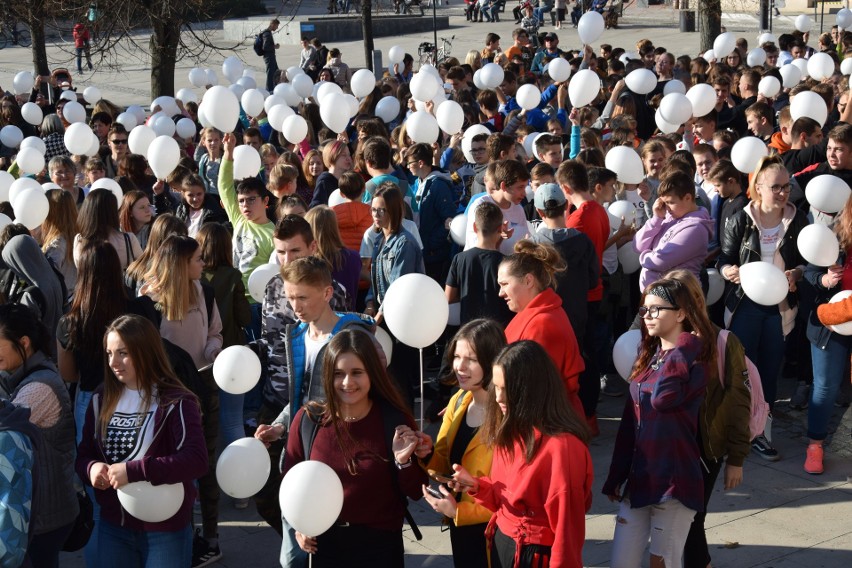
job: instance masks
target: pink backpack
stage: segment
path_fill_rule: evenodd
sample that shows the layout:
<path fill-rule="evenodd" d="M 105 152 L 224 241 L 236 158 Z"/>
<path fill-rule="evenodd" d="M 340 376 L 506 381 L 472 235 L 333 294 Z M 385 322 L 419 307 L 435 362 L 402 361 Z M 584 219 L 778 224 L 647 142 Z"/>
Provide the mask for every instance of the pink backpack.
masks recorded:
<path fill-rule="evenodd" d="M 752 439 L 764 433 L 769 412 L 769 405 L 765 400 L 759 373 L 755 365 L 748 357 L 744 355 L 746 372 L 743 377 L 744 382 L 751 395 L 751 412 L 749 426 Z M 719 379 L 725 389 L 726 347 L 729 330 L 721 329 L 717 336 L 717 356 L 719 371 Z"/>

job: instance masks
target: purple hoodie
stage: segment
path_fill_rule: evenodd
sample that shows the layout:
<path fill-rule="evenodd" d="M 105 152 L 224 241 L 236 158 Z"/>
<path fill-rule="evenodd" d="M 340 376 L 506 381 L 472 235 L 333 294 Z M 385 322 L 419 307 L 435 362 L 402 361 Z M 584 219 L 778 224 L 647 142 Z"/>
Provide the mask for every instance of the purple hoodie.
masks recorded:
<path fill-rule="evenodd" d="M 714 232 L 714 221 L 705 209 L 700 208 L 676 220 L 668 213 L 664 219 L 653 215 L 636 234 L 634 240 L 634 248 L 639 254 L 642 270 L 640 276 L 640 289 L 644 291 L 649 284 L 659 279 L 667 272 L 674 269 L 687 269 L 700 278 L 707 254 L 708 244 Z"/>

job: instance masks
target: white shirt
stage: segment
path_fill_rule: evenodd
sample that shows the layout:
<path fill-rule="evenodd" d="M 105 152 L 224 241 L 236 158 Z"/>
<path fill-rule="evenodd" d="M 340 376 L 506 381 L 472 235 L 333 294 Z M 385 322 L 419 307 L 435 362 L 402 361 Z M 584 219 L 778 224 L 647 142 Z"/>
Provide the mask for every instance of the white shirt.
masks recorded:
<path fill-rule="evenodd" d="M 152 394 L 151 406 L 144 413 L 144 402 L 141 395 L 142 391 L 124 388 L 120 398 L 107 427 L 107 434 L 104 443 L 104 452 L 110 463 L 126 462 L 141 459 L 145 455 L 153 440 L 154 422 L 154 416 L 158 407 L 156 393 Z"/>
<path fill-rule="evenodd" d="M 504 255 L 509 255 L 513 253 L 515 243 L 525 238 L 530 231 L 527 221 L 525 212 L 522 206 L 513 204 L 507 209 L 501 209 L 503 215 L 504 221 L 508 221 L 508 231 L 514 231 L 510 237 L 502 242 L 499 249 Z M 475 247 L 477 242 L 477 237 L 473 227 L 475 219 L 475 211 L 478 206 L 485 201 L 497 204 L 492 197 L 486 194 L 477 199 L 468 210 L 466 229 L 465 251 Z"/>
<path fill-rule="evenodd" d="M 782 227 L 781 222 L 778 225 L 772 228 L 760 230 L 760 238 L 761 260 L 765 262 L 773 263 L 779 239 L 779 234 Z"/>

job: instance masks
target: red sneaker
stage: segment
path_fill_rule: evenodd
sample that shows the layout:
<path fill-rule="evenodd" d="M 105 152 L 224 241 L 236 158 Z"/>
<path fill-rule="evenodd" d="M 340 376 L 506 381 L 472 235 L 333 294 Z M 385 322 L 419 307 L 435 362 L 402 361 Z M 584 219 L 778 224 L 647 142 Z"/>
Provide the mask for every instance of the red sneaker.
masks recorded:
<path fill-rule="evenodd" d="M 807 449 L 806 458 L 804 465 L 804 469 L 807 473 L 816 475 L 818 474 L 822 474 L 824 470 L 823 461 L 824 452 L 821 444 L 817 443 L 810 443 Z"/>

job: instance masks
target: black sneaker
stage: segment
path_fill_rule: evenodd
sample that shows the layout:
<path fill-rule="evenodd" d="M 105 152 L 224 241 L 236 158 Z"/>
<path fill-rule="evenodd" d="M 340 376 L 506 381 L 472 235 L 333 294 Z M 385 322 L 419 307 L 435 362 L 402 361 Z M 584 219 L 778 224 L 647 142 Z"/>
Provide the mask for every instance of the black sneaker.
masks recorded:
<path fill-rule="evenodd" d="M 628 391 L 628 384 L 620 376 L 613 374 L 607 374 L 602 377 L 602 385 L 601 390 L 602 394 L 612 397 L 621 397 Z"/>
<path fill-rule="evenodd" d="M 797 386 L 796 390 L 790 400 L 790 406 L 794 409 L 799 410 L 803 410 L 808 407 L 810 391 L 810 386 L 806 382 L 800 381 Z"/>
<path fill-rule="evenodd" d="M 199 529 L 196 529 L 193 540 L 192 568 L 198 568 L 210 565 L 220 560 L 223 556 L 218 545 L 214 547 L 210 545 L 208 541 L 201 536 Z"/>
<path fill-rule="evenodd" d="M 754 452 L 762 458 L 768 461 L 774 462 L 780 460 L 780 455 L 776 449 L 772 446 L 765 436 L 761 434 L 752 441 L 752 448 Z"/>

